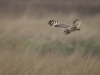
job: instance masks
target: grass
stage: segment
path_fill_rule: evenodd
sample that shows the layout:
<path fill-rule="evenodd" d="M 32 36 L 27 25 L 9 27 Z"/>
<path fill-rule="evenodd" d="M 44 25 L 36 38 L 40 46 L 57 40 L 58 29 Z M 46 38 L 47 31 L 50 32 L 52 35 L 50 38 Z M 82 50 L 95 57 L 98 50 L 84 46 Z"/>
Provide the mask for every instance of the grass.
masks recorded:
<path fill-rule="evenodd" d="M 10 49 L 15 48 L 21 47 L 25 50 L 23 51 L 32 51 L 32 50 L 36 52 L 39 52 L 44 54 L 49 53 L 59 53 L 63 55 L 64 54 L 65 55 L 69 55 L 76 51 L 77 51 L 85 55 L 86 55 L 91 52 L 95 55 L 100 53 L 100 49 L 99 51 L 100 48 L 99 43 L 97 43 L 95 39 L 97 38 L 88 38 L 90 39 L 78 41 L 74 40 L 69 41 L 69 43 L 65 42 L 63 42 L 60 40 L 56 40 L 52 42 L 51 40 L 51 42 L 49 41 L 43 42 L 45 43 L 37 44 L 39 43 L 35 41 L 31 41 L 26 39 L 22 39 L 16 40 L 17 39 L 13 40 L 8 40 L 4 42 L 2 40 L 0 43 L 0 49 L 1 49 L 12 48 Z"/>
<path fill-rule="evenodd" d="M 53 28 L 47 25 L 48 24 L 44 22 L 47 22 L 52 17 L 48 16 L 48 17 L 49 18 L 45 17 L 41 20 L 42 19 L 30 19 L 26 17 L 25 17 L 18 19 L 1 19 L 0 22 L 1 25 L 0 30 L 0 54 L 0 75 L 44 75 L 99 75 L 100 73 L 100 68 L 99 63 L 100 65 L 100 58 L 99 60 L 100 54 L 100 45 L 99 38 L 100 36 L 98 34 L 99 32 L 98 25 L 93 26 L 93 24 L 89 25 L 91 24 L 88 25 L 87 20 L 83 19 L 83 25 L 82 23 L 83 29 L 79 32 L 74 32 L 69 35 L 64 35 L 62 30 Z M 61 18 L 62 22 L 64 20 L 65 22 L 65 18 L 64 15 L 59 14 L 59 15 L 62 19 Z M 72 19 L 71 16 L 72 15 L 68 15 L 70 24 L 71 23 L 70 19 Z M 98 19 L 92 22 L 94 23 L 95 22 L 99 23 Z M 91 20 L 91 19 L 87 17 L 90 24 Z M 95 16 L 95 18 L 98 18 L 100 16 Z M 55 16 L 54 17 L 55 19 L 59 19 Z"/>
<path fill-rule="evenodd" d="M 11 74 L 9 75 L 26 75 L 24 74 L 29 75 L 30 73 L 30 75 L 34 74 L 35 75 L 48 75 L 46 74 L 52 75 L 50 74 L 57 75 L 64 75 L 62 74 L 70 75 L 68 74 L 74 75 L 78 75 L 76 74 L 83 75 L 91 75 L 100 74 L 100 66 L 99 68 L 100 61 L 98 56 L 93 57 L 90 55 L 83 57 L 80 55 L 80 53 L 75 52 L 73 53 L 69 56 L 65 56 L 55 53 L 56 54 L 50 53 L 42 54 L 38 53 L 34 52 L 36 53 L 32 52 L 28 51 L 29 52 L 23 51 L 3 51 L 2 53 L 1 51 L 0 58 L 0 66 L 1 66 L 0 70 L 0 74 L 2 75 L 6 74 L 5 75 Z"/>
<path fill-rule="evenodd" d="M 19 5 L 17 6 L 13 7 L 14 6 L 14 2 L 13 0 L 10 4 L 8 0 L 8 5 L 4 7 L 3 8 L 3 4 L 1 8 L 0 17 L 0 75 L 100 75 L 100 34 L 99 36 L 100 30 L 100 17 L 99 10 L 97 10 L 100 4 L 97 1 L 96 3 L 92 2 L 89 3 L 90 7 L 87 8 L 89 12 L 90 12 L 91 8 L 95 9 L 96 11 L 95 10 L 95 15 L 93 15 L 94 12 L 90 13 L 91 14 L 87 16 L 85 15 L 84 17 L 84 14 L 90 14 L 86 12 L 81 16 L 77 13 L 81 13 L 80 11 L 80 7 L 77 12 L 72 12 L 73 11 L 72 9 L 68 15 L 68 13 L 64 13 L 62 7 L 69 6 L 66 9 L 73 5 L 74 7 L 75 5 L 75 10 L 77 10 L 77 6 L 82 3 L 81 2 L 77 3 L 77 0 L 74 6 L 73 4 L 75 2 L 70 2 L 62 4 L 58 0 L 57 6 L 50 11 L 52 6 L 53 7 L 54 7 L 54 5 L 51 0 L 49 5 L 48 5 L 48 1 L 44 2 L 40 5 L 41 7 L 36 6 L 36 8 L 35 9 L 39 9 L 35 11 L 34 10 L 30 11 L 30 10 L 33 9 L 31 6 L 33 4 L 27 4 L 27 2 L 22 3 L 15 1 L 15 5 Z M 74 32 L 68 35 L 64 35 L 62 30 L 54 28 L 51 27 L 47 24 L 50 19 L 54 19 L 60 21 L 70 24 L 72 24 L 72 21 L 76 19 L 77 18 L 81 19 L 82 23 L 81 25 L 82 27 L 81 31 L 77 32 Z M 27 7 L 31 9 L 26 9 L 25 7 L 25 11 L 23 11 L 24 9 L 20 11 L 17 11 L 23 8 L 17 8 L 19 6 L 21 5 L 26 7 L 29 6 Z M 39 2 L 37 1 L 35 5 L 37 4 L 37 5 L 41 3 L 39 0 Z M 47 6 L 50 6 L 49 9 L 46 6 L 44 9 L 45 4 L 45 2 Z M 10 8 L 9 7 L 12 6 L 9 10 L 5 8 L 6 7 Z M 63 12 L 57 12 L 55 15 L 55 11 L 60 11 L 59 10 Z M 16 11 L 12 11 L 14 10 L 12 8 L 14 8 L 16 7 Z M 83 3 L 82 9 L 84 6 L 84 11 L 86 7 L 85 8 Z M 5 11 L 10 11 L 7 13 L 3 11 Z M 84 4 L 88 5 L 88 2 Z M 65 10 L 65 12 L 67 11 L 69 10 Z M 53 10 L 56 9 L 57 7 L 57 10 Z M 5 0 L 4 3 L 5 5 Z"/>

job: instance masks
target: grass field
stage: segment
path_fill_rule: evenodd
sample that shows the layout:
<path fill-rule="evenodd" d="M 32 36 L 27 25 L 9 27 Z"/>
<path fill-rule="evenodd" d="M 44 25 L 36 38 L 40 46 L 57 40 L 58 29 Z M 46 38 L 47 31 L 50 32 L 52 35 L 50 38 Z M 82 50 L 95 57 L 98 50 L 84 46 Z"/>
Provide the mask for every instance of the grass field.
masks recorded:
<path fill-rule="evenodd" d="M 59 1 L 56 3 L 56 1 L 43 1 L 45 2 L 31 0 L 29 1 L 24 0 L 18 1 L 14 0 L 14 1 L 10 0 L 6 2 L 7 1 L 0 0 L 1 5 L 0 10 L 1 10 L 0 15 L 0 75 L 100 75 L 100 24 L 100 14 L 99 10 L 100 2 L 88 1 L 85 8 L 84 3 L 85 3 L 83 0 L 83 6 L 81 0 L 76 0 L 75 2 L 71 1 Z M 69 35 L 64 35 L 62 30 L 50 27 L 48 24 L 49 19 L 53 19 L 64 22 L 68 24 L 72 24 L 73 20 L 77 19 L 75 18 L 79 18 L 82 22 L 81 27 L 82 27 L 81 31 L 74 32 Z M 57 4 L 55 8 L 51 8 L 56 4 Z M 68 7 L 73 8 L 69 11 Z M 80 7 L 80 8 L 77 7 L 81 6 Z M 62 8 L 65 7 L 67 8 Z"/>

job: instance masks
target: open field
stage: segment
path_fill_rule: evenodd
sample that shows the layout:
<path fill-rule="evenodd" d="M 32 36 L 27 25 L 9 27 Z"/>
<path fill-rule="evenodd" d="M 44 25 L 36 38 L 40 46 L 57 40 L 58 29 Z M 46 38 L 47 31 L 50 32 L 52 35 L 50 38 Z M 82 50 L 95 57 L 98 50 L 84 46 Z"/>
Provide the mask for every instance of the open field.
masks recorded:
<path fill-rule="evenodd" d="M 100 1 L 88 1 L 87 3 L 83 1 L 79 0 L 74 1 L 76 2 L 70 1 L 49 1 L 40 1 L 28 0 L 30 1 L 24 0 L 7 0 L 9 1 L 4 0 L 0 0 L 0 5 L 1 3 L 0 10 L 1 10 L 0 15 L 0 75 L 100 75 L 100 9 L 98 9 L 100 6 Z M 80 19 L 82 22 L 81 27 L 82 25 L 82 27 L 81 31 L 74 32 L 69 35 L 64 35 L 62 30 L 55 28 L 53 28 L 48 25 L 48 20 L 53 19 L 64 22 L 68 24 L 72 24 L 73 20 L 77 19 L 76 18 Z M 67 8 L 71 8 L 71 10 L 69 9 Z"/>

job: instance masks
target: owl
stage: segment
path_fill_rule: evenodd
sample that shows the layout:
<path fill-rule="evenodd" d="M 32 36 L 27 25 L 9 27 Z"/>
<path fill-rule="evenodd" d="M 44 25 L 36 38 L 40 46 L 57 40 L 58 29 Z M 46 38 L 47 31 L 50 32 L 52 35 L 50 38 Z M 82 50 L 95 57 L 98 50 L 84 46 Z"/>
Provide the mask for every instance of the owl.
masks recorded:
<path fill-rule="evenodd" d="M 80 28 L 81 21 L 78 19 L 77 19 L 73 21 L 73 25 L 66 24 L 62 22 L 54 20 L 50 20 L 48 23 L 50 26 L 63 29 L 64 30 L 64 34 L 67 34 L 65 35 L 72 33 L 70 32 L 78 31 L 82 30 Z"/>

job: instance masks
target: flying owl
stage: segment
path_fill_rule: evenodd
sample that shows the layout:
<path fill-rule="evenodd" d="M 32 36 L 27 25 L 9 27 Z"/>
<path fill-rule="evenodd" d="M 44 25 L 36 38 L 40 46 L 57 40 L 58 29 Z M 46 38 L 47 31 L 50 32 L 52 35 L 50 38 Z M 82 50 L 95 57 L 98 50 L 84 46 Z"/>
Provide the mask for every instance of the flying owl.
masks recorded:
<path fill-rule="evenodd" d="M 70 32 L 78 31 L 82 30 L 80 28 L 81 21 L 78 19 L 77 19 L 73 21 L 73 25 L 69 25 L 59 21 L 54 20 L 50 20 L 48 23 L 50 26 L 58 28 L 64 29 L 64 32 L 66 35 L 72 33 Z"/>

